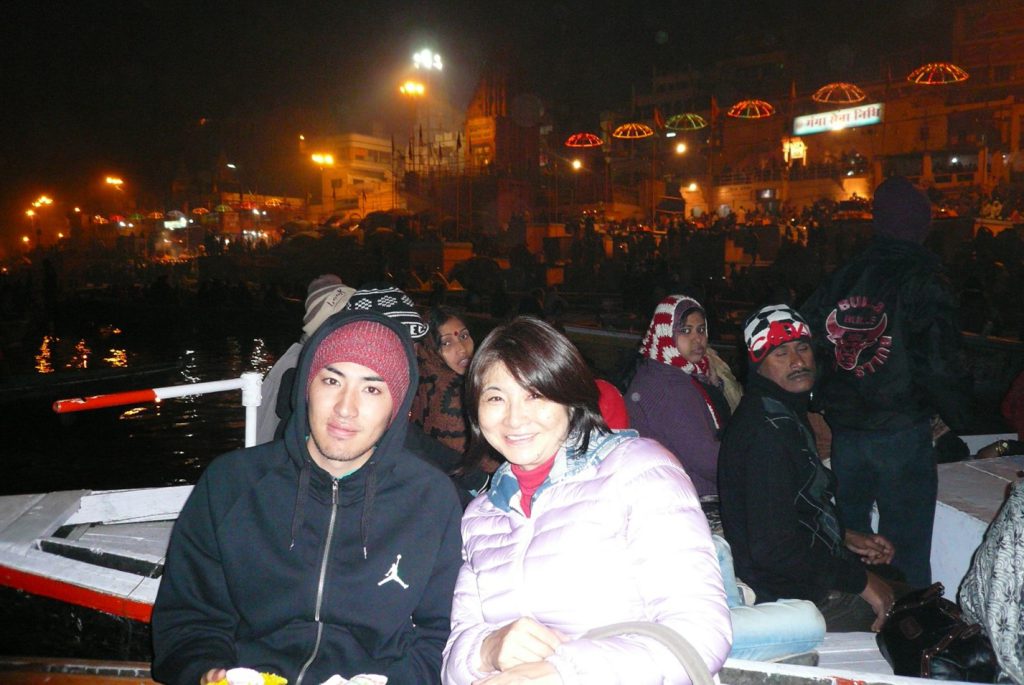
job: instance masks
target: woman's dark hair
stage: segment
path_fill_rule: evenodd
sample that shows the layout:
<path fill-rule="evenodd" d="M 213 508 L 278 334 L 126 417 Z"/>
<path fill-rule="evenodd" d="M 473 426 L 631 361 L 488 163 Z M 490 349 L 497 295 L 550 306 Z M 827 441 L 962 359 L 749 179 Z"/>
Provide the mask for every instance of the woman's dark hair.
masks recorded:
<path fill-rule="evenodd" d="M 565 406 L 569 412 L 569 435 L 577 440 L 575 447 L 583 453 L 588 449 L 591 431 L 610 432 L 599 410 L 599 392 L 592 373 L 573 344 L 549 324 L 531 317 L 520 317 L 494 329 L 485 339 L 474 355 L 466 375 L 465 398 L 464 406 L 468 417 L 472 436 L 472 450 L 486 449 L 487 444 L 480 430 L 478 416 L 479 402 L 486 374 L 495 364 L 502 363 L 522 387 L 537 393 L 548 400 Z"/>
<path fill-rule="evenodd" d="M 464 315 L 458 310 L 452 307 L 445 305 L 439 305 L 431 308 L 428 314 L 428 324 L 429 328 L 427 336 L 432 346 L 436 351 L 440 351 L 441 343 L 441 336 L 439 328 L 452 319 L 457 319 L 465 323 Z"/>

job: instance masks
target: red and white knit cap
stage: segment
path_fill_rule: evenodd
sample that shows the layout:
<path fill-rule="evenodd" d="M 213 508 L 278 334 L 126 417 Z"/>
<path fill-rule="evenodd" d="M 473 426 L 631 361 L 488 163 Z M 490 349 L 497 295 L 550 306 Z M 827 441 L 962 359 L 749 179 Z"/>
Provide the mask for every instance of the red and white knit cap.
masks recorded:
<path fill-rule="evenodd" d="M 697 309 L 704 313 L 702 305 L 696 300 L 688 296 L 676 294 L 663 298 L 658 304 L 641 344 L 640 354 L 652 360 L 679 368 L 689 374 L 707 375 L 709 363 L 706 356 L 696 364 L 683 357 L 676 345 L 676 336 L 683 323 L 680 316 L 689 309 Z"/>
<path fill-rule="evenodd" d="M 347 324 L 333 331 L 322 340 L 314 353 L 307 382 L 307 392 L 315 376 L 325 367 L 331 364 L 350 362 L 364 366 L 376 372 L 387 384 L 393 400 L 392 421 L 396 416 L 410 386 L 410 370 L 405 348 L 398 334 L 381 323 L 363 320 Z"/>

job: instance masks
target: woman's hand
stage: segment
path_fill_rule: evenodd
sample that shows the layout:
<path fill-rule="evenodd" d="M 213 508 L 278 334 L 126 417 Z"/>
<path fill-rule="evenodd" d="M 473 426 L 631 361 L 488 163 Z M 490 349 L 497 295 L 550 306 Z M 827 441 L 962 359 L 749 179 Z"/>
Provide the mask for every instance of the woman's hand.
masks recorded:
<path fill-rule="evenodd" d="M 227 673 L 226 669 L 220 668 L 211 669 L 202 676 L 200 680 L 200 685 L 206 685 L 225 679 Z"/>
<path fill-rule="evenodd" d="M 895 551 L 893 544 L 881 535 L 873 534 L 869 535 L 853 531 L 847 530 L 844 539 L 844 543 L 847 548 L 858 555 L 865 564 L 873 565 L 888 564 L 892 561 Z"/>
<path fill-rule="evenodd" d="M 533 619 L 522 617 L 490 633 L 484 640 L 481 647 L 481 671 L 506 671 L 520 665 L 542 661 L 554 653 L 558 646 L 568 640 L 564 635 L 543 625 Z"/>
<path fill-rule="evenodd" d="M 562 685 L 562 680 L 556 669 L 549 662 L 540 661 L 538 662 L 521 664 L 503 672 L 475 681 L 472 685 Z"/>

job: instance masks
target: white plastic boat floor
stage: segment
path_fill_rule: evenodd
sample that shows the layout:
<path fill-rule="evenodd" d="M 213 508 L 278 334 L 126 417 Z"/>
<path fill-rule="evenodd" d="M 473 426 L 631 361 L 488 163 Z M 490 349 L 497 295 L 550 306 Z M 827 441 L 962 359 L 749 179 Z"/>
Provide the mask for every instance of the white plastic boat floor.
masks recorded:
<path fill-rule="evenodd" d="M 827 633 L 824 642 L 816 650 L 819 655 L 819 668 L 852 670 L 864 673 L 893 674 L 892 669 L 879 652 L 875 638 L 875 633 L 867 632 L 854 632 L 850 633 Z"/>
<path fill-rule="evenodd" d="M 34 495 L 0 497 L 0 566 L 144 603 L 152 603 L 160 580 L 155 578 L 163 561 L 174 521 L 192 486 L 182 486 L 134 490 L 94 492 L 86 491 L 68 491 Z"/>

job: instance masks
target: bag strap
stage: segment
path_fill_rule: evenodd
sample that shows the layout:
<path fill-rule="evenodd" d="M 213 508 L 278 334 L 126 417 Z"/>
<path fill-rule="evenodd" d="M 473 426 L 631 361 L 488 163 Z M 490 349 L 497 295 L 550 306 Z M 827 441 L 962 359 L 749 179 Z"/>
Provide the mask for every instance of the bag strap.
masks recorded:
<path fill-rule="evenodd" d="M 658 623 L 637 621 L 618 623 L 593 629 L 587 632 L 583 637 L 591 639 L 601 639 L 620 635 L 631 634 L 652 638 L 664 645 L 678 660 L 691 680 L 692 685 L 715 685 L 708 668 L 699 654 L 689 641 L 672 628 Z"/>
<path fill-rule="evenodd" d="M 971 624 L 959 623 L 951 628 L 936 644 L 922 651 L 921 658 L 921 677 L 926 678 L 932 678 L 931 666 L 933 658 L 944 650 L 948 648 L 950 644 L 956 640 L 960 640 L 969 638 L 979 633 L 981 627 L 977 624 Z"/>

